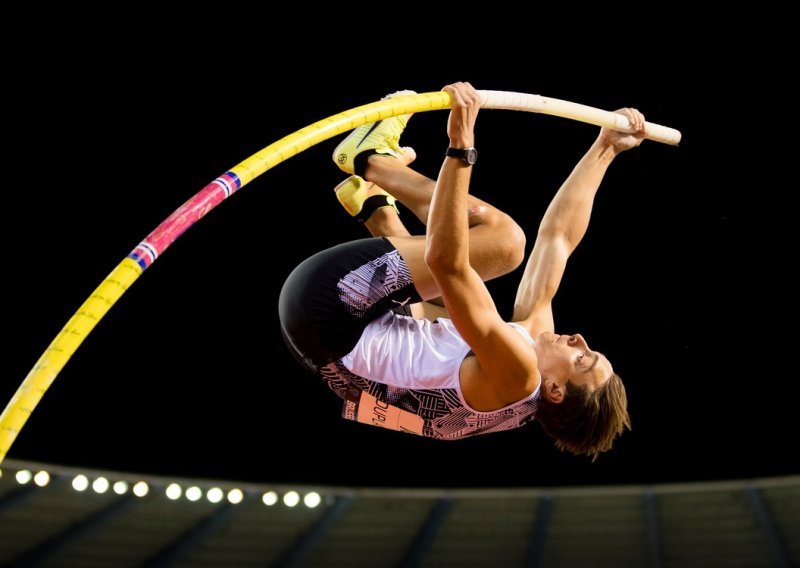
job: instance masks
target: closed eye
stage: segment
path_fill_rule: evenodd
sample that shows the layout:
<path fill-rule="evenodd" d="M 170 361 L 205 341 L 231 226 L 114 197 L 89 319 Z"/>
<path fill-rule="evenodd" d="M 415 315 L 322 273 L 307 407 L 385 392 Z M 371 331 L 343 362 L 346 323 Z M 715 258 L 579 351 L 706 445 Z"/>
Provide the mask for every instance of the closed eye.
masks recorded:
<path fill-rule="evenodd" d="M 598 362 L 600 357 L 600 353 L 594 351 L 594 356 L 593 360 L 589 366 L 580 372 L 589 372 L 595 367 Z M 585 357 L 591 354 L 587 352 L 580 355 L 576 358 L 576 366 L 586 367 L 583 363 L 585 359 Z"/>

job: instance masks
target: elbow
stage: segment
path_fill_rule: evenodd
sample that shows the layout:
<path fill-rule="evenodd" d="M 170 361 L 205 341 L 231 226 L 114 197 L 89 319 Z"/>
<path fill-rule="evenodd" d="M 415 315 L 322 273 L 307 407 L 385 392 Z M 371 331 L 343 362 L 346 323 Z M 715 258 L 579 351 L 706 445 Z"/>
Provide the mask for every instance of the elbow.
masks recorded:
<path fill-rule="evenodd" d="M 557 223 L 545 223 L 540 226 L 537 236 L 537 240 L 544 242 L 556 242 L 564 244 L 569 252 L 568 254 L 575 250 L 580 239 L 575 237 L 570 231 L 568 227 L 563 224 Z"/>
<path fill-rule="evenodd" d="M 453 269 L 453 257 L 452 253 L 448 254 L 448 252 L 434 246 L 428 246 L 425 251 L 424 260 L 427 266 L 432 273 L 445 273 Z"/>
<path fill-rule="evenodd" d="M 442 277 L 451 276 L 459 272 L 460 266 L 458 255 L 447 247 L 429 246 L 428 245 L 425 250 L 424 260 L 431 273 L 436 277 Z"/>
<path fill-rule="evenodd" d="M 538 230 L 537 238 L 552 239 L 565 237 L 567 231 L 567 226 L 563 223 L 548 221 L 543 221 Z"/>

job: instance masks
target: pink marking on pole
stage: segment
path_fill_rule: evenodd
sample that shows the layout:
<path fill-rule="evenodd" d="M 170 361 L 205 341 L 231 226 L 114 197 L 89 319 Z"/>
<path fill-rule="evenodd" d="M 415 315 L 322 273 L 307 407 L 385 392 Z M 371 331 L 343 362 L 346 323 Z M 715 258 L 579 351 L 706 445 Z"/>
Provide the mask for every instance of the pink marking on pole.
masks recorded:
<path fill-rule="evenodd" d="M 210 183 L 176 210 L 142 241 L 128 256 L 134 260 L 144 269 L 154 262 L 157 257 L 190 227 L 225 199 L 241 187 L 241 180 L 232 172 L 227 172 Z"/>

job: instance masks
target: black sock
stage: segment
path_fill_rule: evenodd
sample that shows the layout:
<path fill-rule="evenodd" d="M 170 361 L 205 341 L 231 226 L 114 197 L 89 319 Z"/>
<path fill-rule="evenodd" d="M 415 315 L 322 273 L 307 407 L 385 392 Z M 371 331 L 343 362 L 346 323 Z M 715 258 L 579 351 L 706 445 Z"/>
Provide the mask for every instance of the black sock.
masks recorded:
<path fill-rule="evenodd" d="M 364 178 L 365 172 L 367 165 L 367 161 L 369 157 L 378 153 L 374 150 L 367 150 L 357 155 L 354 160 L 354 173 L 360 177 Z"/>
<path fill-rule="evenodd" d="M 367 198 L 362 205 L 361 211 L 356 215 L 356 219 L 362 222 L 367 221 L 377 208 L 392 206 L 392 202 L 390 202 L 389 197 L 383 194 L 377 194 Z"/>

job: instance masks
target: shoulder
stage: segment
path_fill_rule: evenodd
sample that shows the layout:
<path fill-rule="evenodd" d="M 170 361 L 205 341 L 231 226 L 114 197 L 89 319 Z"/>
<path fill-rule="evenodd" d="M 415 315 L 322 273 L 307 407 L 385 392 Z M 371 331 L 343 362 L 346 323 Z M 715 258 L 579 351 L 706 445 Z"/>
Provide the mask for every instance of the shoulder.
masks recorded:
<path fill-rule="evenodd" d="M 464 399 L 471 408 L 480 412 L 489 412 L 503 408 L 530 397 L 538 389 L 541 382 L 541 376 L 537 368 L 526 374 L 494 376 L 489 375 L 481 365 L 477 357 L 470 353 L 461 364 L 459 375 L 459 382 Z M 535 360 L 532 348 L 531 353 Z"/>

